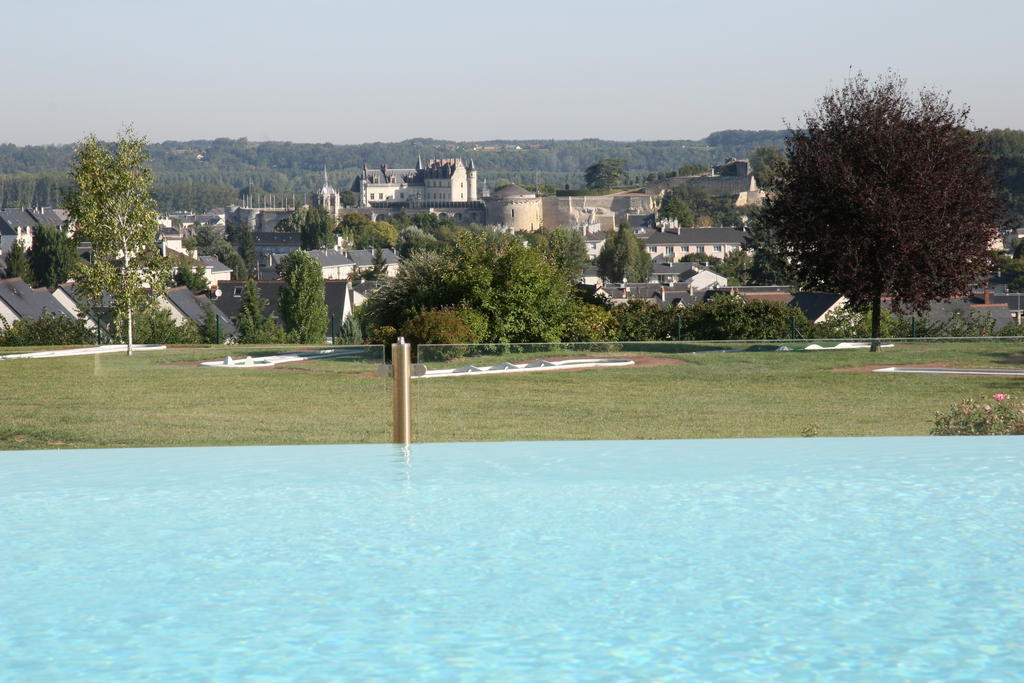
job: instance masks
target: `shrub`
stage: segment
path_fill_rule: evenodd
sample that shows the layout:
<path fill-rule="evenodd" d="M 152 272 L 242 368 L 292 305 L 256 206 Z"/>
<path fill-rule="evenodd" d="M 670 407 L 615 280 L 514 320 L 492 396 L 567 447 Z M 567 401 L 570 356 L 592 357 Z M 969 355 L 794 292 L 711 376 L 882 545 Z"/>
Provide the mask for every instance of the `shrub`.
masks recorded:
<path fill-rule="evenodd" d="M 472 344 L 478 341 L 478 337 L 462 318 L 459 311 L 447 309 L 445 310 L 430 310 L 419 313 L 408 321 L 402 328 L 402 333 L 408 342 L 416 344 Z"/>
<path fill-rule="evenodd" d="M 389 325 L 383 325 L 372 330 L 369 336 L 366 338 L 365 343 L 370 344 L 381 344 L 389 346 L 397 341 L 399 334 L 398 330 L 394 327 Z"/>
<path fill-rule="evenodd" d="M 10 326 L 0 317 L 0 346 L 59 346 L 95 343 L 95 334 L 88 329 L 83 320 L 45 312 L 39 319 L 20 319 Z"/>
<path fill-rule="evenodd" d="M 150 305 L 138 312 L 135 318 L 134 342 L 138 344 L 174 344 L 187 345 L 201 343 L 200 334 L 195 324 L 190 321 L 185 321 L 180 326 L 175 322 L 170 312 L 155 305 Z"/>
<path fill-rule="evenodd" d="M 675 317 L 678 313 L 674 309 L 664 308 L 650 301 L 635 298 L 627 300 L 624 304 L 613 307 L 611 313 L 617 326 L 619 341 L 644 341 L 663 340 L 671 338 L 676 329 Z"/>
<path fill-rule="evenodd" d="M 934 426 L 931 433 L 935 435 L 991 435 L 1024 434 L 1024 401 L 1004 393 L 997 393 L 990 396 L 982 395 L 979 399 L 971 398 L 964 399 L 954 404 L 945 412 L 937 412 Z"/>
<path fill-rule="evenodd" d="M 592 304 L 581 303 L 577 305 L 575 314 L 568 321 L 562 335 L 562 340 L 566 342 L 602 342 L 613 341 L 618 338 L 618 323 L 613 314 L 603 307 Z"/>

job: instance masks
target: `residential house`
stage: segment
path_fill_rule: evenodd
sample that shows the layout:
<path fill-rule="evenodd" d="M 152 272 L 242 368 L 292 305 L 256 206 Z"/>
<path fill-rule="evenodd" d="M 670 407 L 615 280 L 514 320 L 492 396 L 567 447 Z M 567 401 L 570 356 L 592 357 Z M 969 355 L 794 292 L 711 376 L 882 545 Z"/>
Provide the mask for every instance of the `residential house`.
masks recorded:
<path fill-rule="evenodd" d="M 345 252 L 333 249 L 319 249 L 317 250 L 309 250 L 305 252 L 320 264 L 322 271 L 322 275 L 325 280 L 340 280 L 349 278 L 355 273 L 356 264 Z M 280 260 L 275 257 L 274 262 L 275 267 L 280 264 Z"/>
<path fill-rule="evenodd" d="M 377 250 L 373 249 L 365 249 L 361 250 L 349 250 L 345 252 L 348 257 L 355 265 L 355 273 L 363 273 L 373 269 Z M 400 256 L 392 249 L 386 248 L 382 250 L 386 266 L 385 264 L 384 276 L 391 277 L 396 276 L 400 268 Z"/>
<path fill-rule="evenodd" d="M 365 296 L 359 292 L 350 280 L 325 280 L 325 300 L 328 307 L 328 313 L 337 329 L 341 324 L 351 314 L 353 309 L 365 300 Z M 242 306 L 242 299 L 246 282 L 239 280 L 221 281 L 220 288 L 222 294 L 215 299 L 214 304 L 231 320 L 236 322 Z M 281 318 L 279 305 L 280 293 L 285 283 L 279 280 L 257 281 L 256 285 L 261 298 L 268 302 L 262 311 L 263 315 L 274 315 L 280 324 Z"/>
<path fill-rule="evenodd" d="M 232 269 L 221 262 L 214 256 L 199 256 L 199 260 L 206 273 L 206 279 L 210 290 L 215 289 L 220 281 L 232 279 Z"/>
<path fill-rule="evenodd" d="M 34 289 L 20 278 L 9 278 L 0 280 L 0 318 L 8 325 L 12 325 L 19 320 L 26 319 L 36 320 L 47 313 L 75 319 L 75 313 L 64 306 L 49 290 L 44 287 Z"/>
<path fill-rule="evenodd" d="M 593 232 L 584 232 L 584 241 L 586 245 L 588 258 L 595 259 L 600 253 L 607 239 L 608 235 L 605 231 L 597 231 Z"/>
<path fill-rule="evenodd" d="M 648 281 L 663 284 L 674 284 L 679 283 L 693 290 L 701 290 L 725 287 L 728 283 L 726 278 L 698 263 L 686 262 L 676 262 L 665 259 L 653 259 L 652 264 L 652 271 Z"/>
<path fill-rule="evenodd" d="M 643 229 L 636 231 L 637 237 L 642 240 L 651 256 L 663 257 L 675 260 L 694 254 L 712 256 L 723 260 L 732 251 L 744 248 L 749 234 L 741 228 L 723 227 L 706 227 L 704 228 L 679 228 L 661 231 Z"/>
<path fill-rule="evenodd" d="M 262 270 L 266 268 L 272 271 L 275 260 L 279 261 L 281 257 L 301 248 L 301 234 L 297 232 L 254 232 L 253 236 L 258 270 L 257 279 L 262 275 Z"/>
<path fill-rule="evenodd" d="M 823 322 L 829 317 L 842 311 L 848 301 L 846 297 L 836 294 L 821 292 L 799 292 L 792 295 L 788 305 L 800 309 L 810 322 L 817 324 Z"/>
<path fill-rule="evenodd" d="M 165 310 L 169 311 L 176 324 L 181 325 L 189 321 L 201 327 L 206 321 L 208 310 L 212 310 L 217 316 L 222 339 L 225 341 L 235 334 L 235 327 L 230 318 L 214 305 L 210 298 L 203 294 L 195 294 L 186 287 L 169 288 L 158 301 L 158 305 Z"/>
<path fill-rule="evenodd" d="M 15 241 L 19 242 L 26 251 L 31 248 L 33 241 L 33 231 L 38 223 L 27 210 L 20 209 L 0 209 L 0 253 L 5 254 L 9 253 Z"/>

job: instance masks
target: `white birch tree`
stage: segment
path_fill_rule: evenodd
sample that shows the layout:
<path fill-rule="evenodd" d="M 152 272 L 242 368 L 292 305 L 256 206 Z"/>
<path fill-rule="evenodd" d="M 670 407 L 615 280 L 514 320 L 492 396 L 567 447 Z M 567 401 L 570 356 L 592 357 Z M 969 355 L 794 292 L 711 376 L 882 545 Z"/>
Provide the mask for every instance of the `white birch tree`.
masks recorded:
<path fill-rule="evenodd" d="M 128 356 L 133 352 L 134 316 L 146 299 L 148 290 L 161 294 L 170 272 L 167 260 L 161 257 L 156 244 L 158 224 L 154 201 L 150 193 L 152 172 L 145 164 L 149 157 L 145 149 L 145 140 L 130 128 L 119 134 L 116 146 L 112 151 L 92 134 L 77 145 L 71 171 L 74 188 L 64 202 L 77 242 L 91 242 L 91 261 L 80 263 L 75 280 L 82 293 L 92 301 L 102 301 L 105 295 L 110 297 L 116 323 L 124 325 Z"/>

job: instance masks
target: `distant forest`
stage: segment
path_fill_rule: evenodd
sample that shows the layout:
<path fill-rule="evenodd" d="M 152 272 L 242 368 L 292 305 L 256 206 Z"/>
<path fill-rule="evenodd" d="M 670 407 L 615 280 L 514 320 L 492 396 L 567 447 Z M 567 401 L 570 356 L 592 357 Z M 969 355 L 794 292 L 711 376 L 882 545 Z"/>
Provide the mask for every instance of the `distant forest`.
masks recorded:
<path fill-rule="evenodd" d="M 374 168 L 384 163 L 397 168 L 414 168 L 418 154 L 425 159 L 443 157 L 472 158 L 490 188 L 510 181 L 525 184 L 582 187 L 584 169 L 603 158 L 624 158 L 628 183 L 641 184 L 649 174 L 669 173 L 689 164 L 713 165 L 730 157 L 743 158 L 759 147 L 784 147 L 787 130 L 729 130 L 716 132 L 701 140 L 636 141 L 576 140 L 497 140 L 465 142 L 420 138 L 394 143 L 368 143 L 356 145 L 314 144 L 282 142 L 251 142 L 244 138 L 152 143 L 149 147 L 155 179 L 153 193 L 161 211 L 186 210 L 207 211 L 243 201 L 251 192 L 257 201 L 290 204 L 294 199 L 301 201 L 322 182 L 325 165 L 330 182 L 339 190 L 347 190 L 364 163 Z M 0 207 L 57 206 L 68 187 L 68 169 L 75 145 L 19 146 L 0 143 Z M 1024 131 L 997 130 L 981 133 L 990 139 L 1003 189 L 1018 213 L 1024 213 Z"/>
<path fill-rule="evenodd" d="M 301 199 L 321 185 L 325 165 L 330 182 L 339 190 L 348 189 L 365 162 L 373 169 L 383 163 L 396 168 L 414 168 L 417 158 L 473 158 L 481 178 L 491 187 L 510 182 L 582 187 L 585 167 L 603 158 L 625 158 L 629 180 L 644 179 L 649 173 L 670 172 L 688 164 L 715 164 L 729 157 L 744 157 L 759 146 L 782 147 L 787 131 L 721 131 L 699 140 L 617 142 L 594 139 L 574 140 L 496 140 L 465 142 L 420 138 L 394 143 L 370 143 L 355 145 L 315 144 L 283 142 L 251 142 L 243 138 L 153 143 L 148 146 L 155 178 L 154 193 L 161 210 L 208 210 L 239 202 L 251 192 L 261 199 L 272 194 L 277 202 L 290 202 L 293 195 Z M 75 145 L 26 146 L 0 145 L 0 206 L 57 206 L 69 183 L 67 173 Z"/>

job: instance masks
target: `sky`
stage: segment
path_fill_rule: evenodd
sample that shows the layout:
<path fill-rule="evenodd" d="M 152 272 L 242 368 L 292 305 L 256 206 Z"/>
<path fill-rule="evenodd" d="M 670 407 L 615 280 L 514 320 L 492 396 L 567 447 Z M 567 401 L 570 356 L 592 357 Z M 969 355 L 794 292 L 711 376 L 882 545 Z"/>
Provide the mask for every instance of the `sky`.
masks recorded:
<path fill-rule="evenodd" d="M 1024 23 L 1024 3 L 1018 0 L 958 2 L 906 0 L 839 2 L 831 0 L 751 0 L 497 1 L 260 0 L 2 0 L 5 84 L 0 109 L 0 143 L 43 144 L 74 142 L 91 133 L 110 140 L 129 124 L 151 141 L 232 138 L 349 144 L 426 137 L 455 140 L 600 138 L 617 140 L 698 139 L 723 129 L 779 129 L 798 122 L 819 97 L 859 71 L 872 78 L 891 69 L 907 79 L 909 87 L 947 91 L 952 102 L 969 105 L 976 127 L 1024 129 L 1024 71 L 1020 66 L 1019 29 Z"/>

